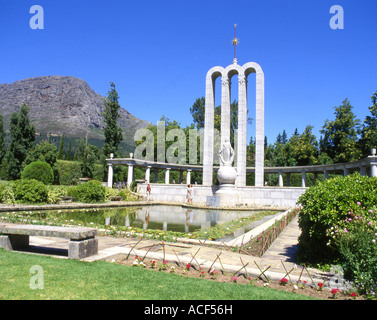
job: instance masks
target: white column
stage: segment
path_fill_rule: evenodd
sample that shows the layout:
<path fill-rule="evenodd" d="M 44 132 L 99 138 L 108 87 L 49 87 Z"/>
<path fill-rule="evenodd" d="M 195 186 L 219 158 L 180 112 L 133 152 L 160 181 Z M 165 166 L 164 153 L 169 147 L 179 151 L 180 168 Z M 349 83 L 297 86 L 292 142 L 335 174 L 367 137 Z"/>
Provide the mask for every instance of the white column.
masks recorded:
<path fill-rule="evenodd" d="M 377 165 L 373 164 L 371 166 L 371 177 L 377 177 Z"/>
<path fill-rule="evenodd" d="M 371 156 L 367 157 L 369 158 L 370 168 L 370 173 L 371 177 L 376 177 L 377 175 L 377 164 L 376 149 L 374 148 L 372 149 L 371 150 Z"/>
<path fill-rule="evenodd" d="M 111 163 L 109 163 L 108 166 L 108 175 L 107 186 L 110 188 L 112 188 L 113 184 L 113 167 Z"/>
<path fill-rule="evenodd" d="M 237 178 L 236 182 L 237 186 L 246 186 L 246 155 L 247 133 L 247 110 L 246 87 L 246 78 L 243 74 L 239 76 L 239 87 L 238 110 L 238 130 L 237 167 Z"/>
<path fill-rule="evenodd" d="M 147 166 L 146 172 L 145 175 L 145 179 L 148 184 L 150 181 L 150 172 L 151 166 Z"/>
<path fill-rule="evenodd" d="M 189 168 L 187 171 L 186 182 L 186 184 L 191 184 L 191 171 Z"/>
<path fill-rule="evenodd" d="M 344 172 L 344 176 L 347 176 L 348 174 L 348 169 L 346 168 L 343 169 Z"/>
<path fill-rule="evenodd" d="M 213 175 L 213 150 L 214 128 L 214 80 L 212 76 L 212 69 L 207 73 L 206 82 L 205 109 L 205 116 L 204 135 L 203 158 L 203 185 L 212 185 Z"/>
<path fill-rule="evenodd" d="M 170 182 L 170 169 L 172 168 L 166 168 L 165 175 L 165 184 L 169 184 Z"/>
<path fill-rule="evenodd" d="M 328 171 L 326 170 L 324 170 L 324 178 L 327 179 L 328 179 Z"/>
<path fill-rule="evenodd" d="M 360 166 L 360 174 L 361 176 L 365 176 L 366 174 L 366 168 L 364 166 Z"/>
<path fill-rule="evenodd" d="M 130 186 L 133 180 L 133 165 L 128 165 L 128 169 L 127 184 L 128 188 Z"/>
<path fill-rule="evenodd" d="M 278 172 L 279 176 L 279 187 L 283 187 L 284 186 L 283 177 L 282 171 L 280 171 Z"/>
<path fill-rule="evenodd" d="M 255 118 L 256 126 L 256 143 L 255 166 L 255 186 L 263 186 L 264 178 L 264 124 L 264 74 L 261 68 L 258 66 L 256 73 L 256 120 Z"/>
<path fill-rule="evenodd" d="M 306 187 L 306 172 L 302 172 L 302 187 Z"/>
<path fill-rule="evenodd" d="M 221 147 L 224 143 L 226 138 L 230 141 L 230 81 L 227 76 L 225 78 L 223 75 L 222 80 L 221 102 Z M 220 165 L 222 165 L 221 163 L 220 161 Z"/>

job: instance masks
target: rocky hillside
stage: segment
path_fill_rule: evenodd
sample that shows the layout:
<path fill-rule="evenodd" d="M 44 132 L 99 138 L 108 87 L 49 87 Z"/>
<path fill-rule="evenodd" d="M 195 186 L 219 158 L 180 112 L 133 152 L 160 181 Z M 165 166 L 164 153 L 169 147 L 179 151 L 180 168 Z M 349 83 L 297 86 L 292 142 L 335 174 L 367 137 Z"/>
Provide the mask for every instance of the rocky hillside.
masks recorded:
<path fill-rule="evenodd" d="M 17 81 L 11 84 L 0 84 L 0 112 L 4 118 L 4 125 L 6 130 L 8 129 L 10 117 L 12 113 L 19 110 L 21 105 L 24 103 L 30 108 L 29 116 L 35 125 L 37 133 L 44 134 L 51 133 L 56 136 L 61 136 L 64 132 L 66 137 L 77 137 L 86 138 L 87 133 L 89 138 L 103 141 L 104 137 L 102 131 L 104 127 L 104 119 L 101 114 L 104 110 L 104 105 L 103 101 L 104 97 L 93 91 L 85 81 L 71 76 L 44 76 L 42 77 L 28 78 L 23 80 Z M 120 124 L 123 129 L 125 142 L 131 146 L 133 143 L 134 132 L 139 128 L 148 126 L 150 123 L 135 117 L 126 110 L 122 108 L 120 112 L 121 116 Z"/>

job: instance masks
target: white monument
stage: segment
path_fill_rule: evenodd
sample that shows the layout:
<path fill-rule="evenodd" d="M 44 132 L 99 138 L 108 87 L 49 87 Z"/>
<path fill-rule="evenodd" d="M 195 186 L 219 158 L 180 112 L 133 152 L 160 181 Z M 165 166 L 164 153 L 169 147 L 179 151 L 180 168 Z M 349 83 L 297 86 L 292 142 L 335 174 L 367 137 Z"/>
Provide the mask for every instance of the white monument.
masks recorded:
<path fill-rule="evenodd" d="M 256 143 L 255 166 L 255 187 L 262 187 L 264 182 L 264 74 L 259 64 L 253 62 L 249 62 L 241 66 L 237 64 L 236 53 L 232 64 L 225 68 L 218 66 L 212 68 L 207 72 L 206 81 L 205 106 L 204 144 L 203 155 L 203 185 L 210 186 L 213 184 L 214 129 L 215 91 L 215 80 L 220 77 L 222 81 L 221 100 L 221 140 L 222 152 L 229 152 L 227 145 L 230 140 L 230 90 L 231 80 L 233 76 L 238 75 L 238 129 L 237 152 L 237 162 L 234 169 L 229 161 L 225 161 L 224 154 L 218 174 L 218 179 L 221 184 L 232 184 L 237 187 L 242 187 L 246 186 L 246 157 L 247 135 L 247 77 L 252 73 L 256 73 Z M 236 172 L 236 180 L 232 183 L 227 180 L 232 171 Z M 238 40 L 235 35 L 233 41 L 235 53 Z"/>
<path fill-rule="evenodd" d="M 221 163 L 222 165 L 218 171 L 217 175 L 218 181 L 219 179 L 220 184 L 224 185 L 225 184 L 234 186 L 237 177 L 237 173 L 236 171 L 232 166 L 232 165 L 234 158 L 234 151 L 230 143 L 229 139 L 226 139 L 219 152 L 220 156 Z"/>

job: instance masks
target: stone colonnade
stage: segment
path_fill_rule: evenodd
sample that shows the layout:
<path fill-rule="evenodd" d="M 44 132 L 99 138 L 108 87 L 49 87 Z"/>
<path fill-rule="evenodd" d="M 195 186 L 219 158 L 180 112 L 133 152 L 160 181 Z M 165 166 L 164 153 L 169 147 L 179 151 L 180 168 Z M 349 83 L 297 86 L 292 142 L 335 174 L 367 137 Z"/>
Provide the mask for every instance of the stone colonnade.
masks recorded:
<path fill-rule="evenodd" d="M 372 149 L 372 155 L 358 161 L 348 163 L 344 163 L 327 165 L 320 165 L 296 167 L 265 168 L 265 174 L 272 174 L 277 173 L 279 177 L 279 187 L 283 187 L 284 185 L 288 187 L 290 186 L 290 179 L 292 173 L 297 173 L 301 174 L 301 183 L 302 187 L 306 187 L 306 180 L 308 172 L 314 174 L 314 183 L 317 179 L 319 174 L 323 174 L 324 178 L 328 179 L 330 173 L 340 173 L 346 176 L 351 173 L 356 171 L 360 173 L 361 176 L 365 176 L 368 175 L 372 177 L 377 177 L 377 157 L 374 152 Z M 284 183 L 283 175 L 286 174 L 286 182 Z"/>
<path fill-rule="evenodd" d="M 214 133 L 215 88 L 215 82 L 217 78 L 221 77 L 222 84 L 221 97 L 221 147 L 226 139 L 230 140 L 230 99 L 231 78 L 238 73 L 238 130 L 237 153 L 237 163 L 233 165 L 237 168 L 237 173 L 236 186 L 242 187 L 246 185 L 246 157 L 247 135 L 247 78 L 249 74 L 256 73 L 256 138 L 255 171 L 255 186 L 263 186 L 264 174 L 264 74 L 260 66 L 254 62 L 250 62 L 241 66 L 235 63 L 225 68 L 218 66 L 211 68 L 208 72 L 206 76 L 205 111 L 204 143 L 203 164 L 203 185 L 213 185 L 213 181 Z"/>
<path fill-rule="evenodd" d="M 314 180 L 318 177 L 319 174 L 323 174 L 326 180 L 331 172 L 341 173 L 345 176 L 357 170 L 362 175 L 368 175 L 373 177 L 377 177 L 377 156 L 373 155 L 361 160 L 349 163 L 325 165 L 287 167 L 268 167 L 264 168 L 264 174 L 278 174 L 279 178 L 279 187 L 290 186 L 290 182 L 291 174 L 301 174 L 301 183 L 302 187 L 306 187 L 306 182 L 307 174 L 310 173 L 314 174 Z M 145 169 L 145 182 L 151 182 L 151 169 L 154 173 L 154 183 L 157 183 L 158 170 L 165 170 L 165 184 L 169 184 L 170 180 L 170 171 L 180 171 L 180 178 L 178 183 L 183 183 L 183 172 L 186 172 L 186 184 L 191 184 L 191 172 L 195 171 L 200 172 L 204 171 L 204 167 L 200 165 L 184 165 L 143 161 L 142 162 L 131 158 L 117 159 L 111 158 L 107 159 L 109 168 L 107 185 L 112 188 L 113 182 L 113 165 L 128 165 L 128 174 L 127 185 L 129 186 L 134 179 L 133 171 L 135 166 L 144 167 Z M 252 167 L 246 168 L 245 173 L 256 173 L 256 168 Z M 216 172 L 220 167 L 216 166 L 211 169 Z M 286 177 L 286 181 L 284 181 L 284 174 Z M 264 175 L 263 177 L 263 185 L 264 183 Z"/>
<path fill-rule="evenodd" d="M 191 184 L 191 171 L 202 171 L 202 166 L 181 165 L 164 163 L 146 162 L 141 162 L 136 159 L 129 158 L 119 159 L 115 159 L 111 157 L 110 159 L 107 159 L 109 168 L 108 175 L 107 186 L 112 187 L 114 182 L 113 179 L 113 165 L 125 165 L 128 167 L 127 174 L 127 186 L 130 186 L 134 179 L 134 167 L 141 167 L 145 168 L 145 176 L 144 181 L 147 183 L 158 183 L 158 170 L 165 170 L 165 184 L 170 184 L 170 171 L 179 171 L 179 181 L 176 183 L 182 183 Z M 184 172 L 186 172 L 186 178 L 184 182 Z M 153 173 L 153 182 L 151 178 Z"/>

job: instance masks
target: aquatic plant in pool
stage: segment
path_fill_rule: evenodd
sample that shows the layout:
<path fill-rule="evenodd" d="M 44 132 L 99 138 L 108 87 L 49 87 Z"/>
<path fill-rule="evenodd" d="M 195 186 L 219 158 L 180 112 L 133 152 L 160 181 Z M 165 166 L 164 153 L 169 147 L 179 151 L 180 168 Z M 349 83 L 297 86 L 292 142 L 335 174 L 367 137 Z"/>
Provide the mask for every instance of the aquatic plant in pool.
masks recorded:
<path fill-rule="evenodd" d="M 233 233 L 238 230 L 263 217 L 276 213 L 271 211 L 251 212 L 241 212 L 198 210 L 169 206 L 153 206 L 149 207 L 130 207 L 114 208 L 68 209 L 49 211 L 48 210 L 16 212 L 4 212 L 0 214 L 2 220 L 17 223 L 45 224 L 54 225 L 72 225 L 97 227 L 101 233 L 105 235 L 122 236 L 138 236 L 151 237 L 162 240 L 173 241 L 178 237 L 201 239 L 217 239 Z"/>

